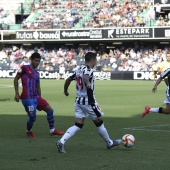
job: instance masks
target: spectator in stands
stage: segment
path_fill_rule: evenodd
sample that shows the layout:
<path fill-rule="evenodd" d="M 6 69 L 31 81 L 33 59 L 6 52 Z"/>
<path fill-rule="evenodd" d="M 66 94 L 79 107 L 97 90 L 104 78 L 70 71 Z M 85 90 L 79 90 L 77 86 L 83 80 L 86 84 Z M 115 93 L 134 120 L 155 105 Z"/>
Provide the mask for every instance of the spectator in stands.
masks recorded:
<path fill-rule="evenodd" d="M 0 62 L 0 68 L 3 69 L 7 70 L 10 69 L 10 61 L 7 57 L 7 55 L 4 55 L 1 61 Z"/>
<path fill-rule="evenodd" d="M 126 17 L 122 17 L 120 20 L 119 26 L 122 27 L 124 27 L 128 25 L 128 19 Z"/>
<path fill-rule="evenodd" d="M 60 17 L 56 14 L 53 19 L 53 25 L 56 26 L 60 24 Z"/>
<path fill-rule="evenodd" d="M 62 77 L 65 73 L 65 69 L 64 64 L 61 64 L 59 67 L 59 72 L 58 79 L 59 81 L 61 77 L 62 79 Z"/>
<path fill-rule="evenodd" d="M 102 72 L 100 71 L 102 71 L 102 67 L 101 67 L 100 63 L 97 63 L 96 67 L 96 71 Z"/>
<path fill-rule="evenodd" d="M 166 59 L 166 55 L 170 48 L 169 46 L 164 48 L 160 49 L 156 46 L 152 45 L 154 46 L 148 47 L 141 46 L 134 48 L 127 48 L 123 47 L 108 51 L 98 51 L 97 58 L 97 63 L 96 70 L 109 71 L 107 70 L 116 71 L 152 71 L 152 63 L 157 62 L 158 64 L 162 61 Z M 53 71 L 51 70 L 59 71 L 59 66 L 63 64 L 66 71 L 71 71 L 77 67 L 84 63 L 84 54 L 89 50 L 93 50 L 93 48 L 84 48 L 80 47 L 71 49 L 65 48 L 67 47 L 63 47 L 57 50 L 47 50 L 43 48 L 35 48 L 41 54 L 42 58 L 40 65 L 40 69 L 44 70 Z M 22 61 L 23 56 L 29 56 L 33 53 L 35 49 L 24 49 L 24 47 L 19 47 L 14 46 L 12 47 L 4 47 L 0 52 L 0 61 L 6 61 L 7 56 L 7 62 L 11 69 L 17 69 L 19 65 Z"/>
<path fill-rule="evenodd" d="M 168 18 L 170 21 L 170 11 L 168 14 Z"/>
<path fill-rule="evenodd" d="M 165 24 L 164 19 L 161 14 L 157 20 L 155 25 L 158 26 L 164 26 Z"/>
<path fill-rule="evenodd" d="M 165 15 L 164 21 L 168 26 L 168 22 L 169 20 L 168 15 Z"/>
<path fill-rule="evenodd" d="M 84 27 L 101 27 L 116 26 L 114 27 L 121 26 L 126 27 L 141 26 L 145 26 L 146 24 L 146 20 L 145 23 L 137 24 L 137 21 L 138 17 L 142 11 L 150 7 L 150 4 L 149 6 L 151 0 L 144 2 L 143 1 L 139 4 L 135 1 L 128 0 L 124 0 L 122 4 L 117 0 L 101 0 L 98 5 L 95 6 L 95 5 L 97 1 L 91 0 L 87 2 L 93 6 L 90 7 L 100 7 L 95 10 L 92 10 L 92 16 L 88 21 L 83 24 Z M 38 3 L 39 5 L 38 10 L 42 5 L 44 9 L 41 10 L 45 12 L 43 13 L 42 11 L 42 16 L 37 18 L 36 23 L 38 23 L 37 27 L 34 26 L 33 22 L 30 27 L 28 25 L 28 29 L 36 29 L 40 28 L 47 29 L 56 28 L 67 29 L 71 28 L 77 23 L 83 20 L 80 20 L 84 15 L 86 11 L 90 11 L 91 9 L 84 3 L 81 0 L 71 1 L 67 3 L 61 1 L 59 4 L 57 0 L 51 0 L 49 1 L 45 0 L 41 0 L 41 2 L 40 3 L 36 2 L 34 6 Z M 64 5 L 57 8 L 57 6 L 55 5 L 60 5 L 58 4 Z M 63 7 L 65 4 L 66 6 L 65 10 Z M 81 10 L 78 9 L 83 9 Z"/>
<path fill-rule="evenodd" d="M 104 2 L 100 3 L 100 8 L 109 8 L 110 6 L 108 2 L 106 1 L 108 0 L 104 0 Z"/>
<path fill-rule="evenodd" d="M 88 0 L 88 6 L 91 7 L 93 6 L 93 0 Z"/>
<path fill-rule="evenodd" d="M 74 18 L 75 20 L 74 16 L 70 15 L 67 19 L 67 20 L 69 23 L 71 29 L 74 25 Z"/>
<path fill-rule="evenodd" d="M 93 19 L 95 19 L 96 17 L 100 17 L 98 16 L 101 10 L 101 9 L 97 7 L 96 9 L 93 9 L 92 14 Z"/>
<path fill-rule="evenodd" d="M 32 10 L 34 11 L 32 12 L 36 12 L 40 7 L 40 3 L 38 2 L 37 1 L 34 5 Z"/>
<path fill-rule="evenodd" d="M 110 15 L 109 14 L 108 8 L 106 7 L 104 8 L 102 8 L 99 14 L 99 18 L 100 20 L 103 19 L 107 19 L 105 20 L 109 19 Z"/>
<path fill-rule="evenodd" d="M 137 26 L 141 26 L 142 21 L 141 20 L 140 16 L 138 16 L 137 19 Z"/>
<path fill-rule="evenodd" d="M 82 49 L 80 49 L 78 53 L 77 61 L 77 65 L 82 65 L 84 62 L 85 61 L 84 58 L 85 51 Z"/>
<path fill-rule="evenodd" d="M 74 71 L 72 70 L 76 67 L 72 65 L 71 61 L 67 61 L 65 66 L 65 70 L 70 71 Z"/>
<path fill-rule="evenodd" d="M 53 64 L 51 63 L 47 63 L 45 69 L 47 71 L 54 71 Z"/>
<path fill-rule="evenodd" d="M 144 17 L 141 18 L 141 22 L 140 26 L 143 27 L 146 25 L 146 22 Z"/>
<path fill-rule="evenodd" d="M 116 1 L 114 0 L 108 0 L 111 1 L 111 2 L 112 3 L 108 2 L 110 6 L 110 8 L 114 8 L 116 5 Z"/>
<path fill-rule="evenodd" d="M 67 4 L 67 8 L 70 9 L 72 8 L 72 2 L 68 2 Z"/>
<path fill-rule="evenodd" d="M 4 30 L 8 30 L 9 22 L 8 23 L 8 19 L 9 18 L 5 17 L 3 19 L 3 28 Z"/>
<path fill-rule="evenodd" d="M 2 26 L 2 21 L 3 23 L 2 18 L 0 15 L 0 29 L 1 31 L 3 27 Z"/>
<path fill-rule="evenodd" d="M 2 59 L 5 58 L 7 57 L 7 55 L 4 47 L 0 52 L 0 61 L 4 60 Z"/>
<path fill-rule="evenodd" d="M 77 0 L 75 3 L 74 7 L 80 9 L 84 8 L 83 7 L 83 2 L 80 1 L 82 0 Z"/>
<path fill-rule="evenodd" d="M 15 63 L 11 63 L 10 67 L 12 67 L 12 69 L 17 70 L 21 67 L 20 66 L 19 62 L 15 61 L 13 62 Z"/>
<path fill-rule="evenodd" d="M 27 28 L 27 24 L 26 19 L 23 19 L 22 24 L 22 28 L 25 29 Z"/>
<path fill-rule="evenodd" d="M 46 5 L 46 0 L 41 0 L 40 2 L 40 6 L 42 6 Z"/>
<path fill-rule="evenodd" d="M 161 7 L 159 3 L 156 4 L 155 15 L 155 19 L 157 20 L 159 18 L 161 10 Z"/>
<path fill-rule="evenodd" d="M 33 29 L 37 29 L 38 27 L 38 22 L 34 22 L 33 25 L 34 23 L 33 28 Z"/>
<path fill-rule="evenodd" d="M 46 2 L 47 6 L 49 6 L 53 5 L 53 1 L 51 0 L 50 0 Z"/>
<path fill-rule="evenodd" d="M 27 25 L 27 29 L 30 29 L 31 27 L 31 22 L 29 21 L 26 22 Z"/>
<path fill-rule="evenodd" d="M 58 2 L 58 0 L 53 0 L 52 3 L 52 5 L 58 5 L 62 3 Z"/>

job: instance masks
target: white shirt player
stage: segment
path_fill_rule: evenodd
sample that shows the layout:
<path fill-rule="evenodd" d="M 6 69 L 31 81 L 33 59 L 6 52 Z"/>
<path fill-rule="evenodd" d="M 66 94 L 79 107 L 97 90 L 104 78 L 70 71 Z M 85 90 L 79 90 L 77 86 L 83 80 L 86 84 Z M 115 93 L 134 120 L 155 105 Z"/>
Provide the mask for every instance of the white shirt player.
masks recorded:
<path fill-rule="evenodd" d="M 170 68 L 169 68 L 165 70 L 160 76 L 162 79 L 166 77 L 168 77 L 168 84 L 169 82 L 170 72 Z M 170 85 L 168 85 L 167 88 L 166 93 L 166 95 L 169 99 L 170 95 Z M 164 100 L 164 103 L 170 103 L 170 100 L 168 99 L 165 100 L 169 102 L 165 102 Z"/>
<path fill-rule="evenodd" d="M 77 94 L 76 101 L 75 101 L 77 104 L 88 105 L 96 103 L 96 102 L 94 94 L 94 82 L 93 69 L 92 69 L 88 66 L 83 65 L 81 66 L 75 71 L 71 77 L 71 79 L 76 81 L 76 90 Z M 87 90 L 85 82 L 83 81 L 84 75 L 89 75 L 89 81 L 91 84 L 91 88 Z"/>
<path fill-rule="evenodd" d="M 23 61 L 21 62 L 20 67 L 24 65 L 30 65 L 30 63 L 28 59 L 26 56 Z M 26 57 L 27 59 L 25 61 L 25 59 Z"/>

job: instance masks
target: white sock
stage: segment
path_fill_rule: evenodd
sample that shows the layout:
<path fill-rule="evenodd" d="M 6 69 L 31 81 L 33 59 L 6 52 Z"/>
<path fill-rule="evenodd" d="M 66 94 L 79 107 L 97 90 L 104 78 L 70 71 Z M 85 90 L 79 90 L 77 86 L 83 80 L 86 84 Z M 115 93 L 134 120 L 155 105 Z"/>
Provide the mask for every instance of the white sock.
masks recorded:
<path fill-rule="evenodd" d="M 63 145 L 69 138 L 71 138 L 78 130 L 79 132 L 80 128 L 74 125 L 75 126 L 73 126 L 68 129 L 67 130 L 63 136 L 60 140 Z"/>
<path fill-rule="evenodd" d="M 104 125 L 104 122 L 101 126 L 97 127 L 96 127 L 99 134 L 104 140 L 107 144 L 109 146 L 113 144 L 113 142 L 110 138 L 106 129 Z"/>
<path fill-rule="evenodd" d="M 55 129 L 56 128 L 52 128 L 51 130 L 50 128 L 50 133 L 53 133 Z"/>
<path fill-rule="evenodd" d="M 159 113 L 159 108 L 152 108 L 151 107 L 150 112 Z"/>

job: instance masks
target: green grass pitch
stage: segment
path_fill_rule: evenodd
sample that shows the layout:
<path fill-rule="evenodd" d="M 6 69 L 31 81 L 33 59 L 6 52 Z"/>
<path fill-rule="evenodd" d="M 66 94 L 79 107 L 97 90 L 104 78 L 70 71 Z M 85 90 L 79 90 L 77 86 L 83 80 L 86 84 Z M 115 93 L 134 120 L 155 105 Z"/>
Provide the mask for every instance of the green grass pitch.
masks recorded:
<path fill-rule="evenodd" d="M 96 128 L 90 120 L 86 119 L 83 129 L 77 133 L 74 137 L 67 141 L 65 147 L 67 154 L 59 154 L 54 142 L 61 137 L 51 137 L 49 134 L 48 125 L 46 119 L 46 114 L 43 112 L 37 112 L 37 119 L 34 125 L 33 131 L 37 138 L 32 140 L 28 139 L 25 133 L 27 117 L 21 102 L 17 103 L 13 100 L 14 96 L 13 79 L 0 79 L 0 170 L 87 170 L 156 170 L 169 170 L 170 144 L 170 116 L 151 113 L 142 119 L 141 114 L 146 104 L 155 107 L 161 107 L 165 106 L 163 102 L 165 98 L 165 93 L 166 87 L 163 81 L 158 88 L 157 93 L 153 94 L 151 90 L 154 84 L 153 81 L 99 81 L 95 81 L 95 92 L 97 101 L 105 114 L 103 118 L 106 127 L 112 139 L 120 138 L 125 134 L 129 133 L 134 135 L 137 140 L 133 148 L 126 148 L 122 146 L 107 150 L 105 143 L 97 133 Z M 63 93 L 64 80 L 41 80 L 42 97 L 46 99 L 55 110 L 55 124 L 57 129 L 66 131 L 66 129 L 74 124 L 74 108 L 75 92 L 74 81 L 69 88 L 70 97 L 65 97 Z"/>

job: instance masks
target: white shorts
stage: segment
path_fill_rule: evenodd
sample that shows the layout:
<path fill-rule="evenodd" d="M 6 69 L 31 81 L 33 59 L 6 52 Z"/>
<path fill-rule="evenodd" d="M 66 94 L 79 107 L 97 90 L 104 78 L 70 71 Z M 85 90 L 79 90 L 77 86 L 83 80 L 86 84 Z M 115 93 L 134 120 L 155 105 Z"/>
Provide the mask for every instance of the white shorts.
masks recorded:
<path fill-rule="evenodd" d="M 92 120 L 96 120 L 104 115 L 104 114 L 101 110 L 97 103 L 96 103 L 93 105 L 83 105 L 75 103 L 74 105 L 75 109 L 75 117 L 78 118 L 82 119 L 83 118 L 88 117 Z"/>
<path fill-rule="evenodd" d="M 166 99 L 164 101 L 165 104 L 170 104 L 170 96 L 166 96 Z"/>

